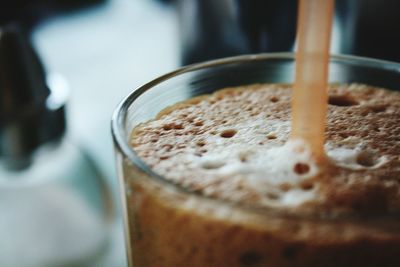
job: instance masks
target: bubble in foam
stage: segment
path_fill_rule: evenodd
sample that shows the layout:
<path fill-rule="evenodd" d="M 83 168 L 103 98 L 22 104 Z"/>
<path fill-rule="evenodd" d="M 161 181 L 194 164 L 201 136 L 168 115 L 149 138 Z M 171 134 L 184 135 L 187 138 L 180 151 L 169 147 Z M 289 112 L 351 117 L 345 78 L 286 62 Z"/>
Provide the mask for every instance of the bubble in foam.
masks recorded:
<path fill-rule="evenodd" d="M 225 162 L 221 159 L 212 159 L 208 158 L 204 160 L 203 159 L 202 166 L 205 169 L 217 169 L 225 165 Z"/>
<path fill-rule="evenodd" d="M 362 144 L 358 144 L 355 148 L 350 149 L 350 148 L 341 147 L 337 148 L 332 148 L 330 144 L 326 144 L 326 149 L 328 156 L 336 166 L 353 170 L 357 170 L 376 169 L 381 167 L 388 162 L 388 158 L 384 155 L 379 155 L 378 151 L 366 147 Z"/>

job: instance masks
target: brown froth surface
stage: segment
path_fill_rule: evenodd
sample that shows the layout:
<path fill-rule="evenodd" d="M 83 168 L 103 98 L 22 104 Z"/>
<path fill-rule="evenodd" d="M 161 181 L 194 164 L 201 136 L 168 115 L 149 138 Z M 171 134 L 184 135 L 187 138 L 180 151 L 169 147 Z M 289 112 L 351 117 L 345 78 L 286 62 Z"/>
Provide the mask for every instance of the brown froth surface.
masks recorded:
<path fill-rule="evenodd" d="M 283 145 L 289 139 L 290 125 L 291 86 L 278 84 L 258 84 L 249 86 L 224 89 L 213 94 L 192 99 L 165 109 L 153 120 L 142 124 L 135 128 L 132 135 L 131 144 L 135 151 L 155 172 L 188 189 L 208 196 L 240 203 L 285 209 L 293 209 L 297 212 L 316 213 L 375 213 L 400 212 L 400 93 L 357 84 L 345 85 L 332 85 L 329 90 L 329 101 L 326 137 L 326 151 L 335 151 L 342 155 L 352 150 L 357 152 L 353 161 L 349 166 L 335 162 L 335 156 L 325 165 L 320 167 L 319 175 L 300 179 L 293 182 L 272 183 L 269 188 L 261 188 L 248 181 L 246 172 L 222 172 L 230 163 L 243 169 L 253 160 L 252 155 L 247 153 L 247 148 L 263 151 Z M 290 192 L 307 196 L 306 200 L 296 205 L 286 205 L 282 199 Z M 293 171 L 301 177 L 310 171 L 308 163 L 300 162 L 293 166 Z M 222 160 L 217 156 L 226 152 L 231 158 L 229 162 Z"/>

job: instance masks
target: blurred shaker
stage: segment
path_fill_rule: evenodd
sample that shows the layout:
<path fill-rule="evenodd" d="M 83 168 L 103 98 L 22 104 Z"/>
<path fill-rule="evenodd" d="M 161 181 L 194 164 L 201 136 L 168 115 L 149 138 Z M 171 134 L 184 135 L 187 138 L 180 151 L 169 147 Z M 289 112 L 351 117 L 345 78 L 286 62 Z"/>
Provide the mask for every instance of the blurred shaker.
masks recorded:
<path fill-rule="evenodd" d="M 95 260 L 106 247 L 111 211 L 109 194 L 101 176 L 92 162 L 66 135 L 65 116 L 66 84 L 60 75 L 46 75 L 44 70 L 28 39 L 19 26 L 14 24 L 0 28 L 0 237 L 0 267 L 95 266 Z"/>

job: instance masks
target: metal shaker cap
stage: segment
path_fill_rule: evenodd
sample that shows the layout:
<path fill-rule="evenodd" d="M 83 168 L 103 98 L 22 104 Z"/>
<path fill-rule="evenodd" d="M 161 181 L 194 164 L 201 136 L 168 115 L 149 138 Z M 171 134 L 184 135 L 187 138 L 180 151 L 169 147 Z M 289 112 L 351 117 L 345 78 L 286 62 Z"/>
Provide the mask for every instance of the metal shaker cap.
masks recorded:
<path fill-rule="evenodd" d="M 59 139 L 65 131 L 65 113 L 64 109 L 65 99 L 57 97 L 48 83 L 47 76 L 41 63 L 31 44 L 27 34 L 26 35 L 18 24 L 11 24 L 0 28 L 0 163 L 11 169 L 22 169 L 28 167 L 30 163 L 30 158 L 37 148 L 46 143 Z"/>

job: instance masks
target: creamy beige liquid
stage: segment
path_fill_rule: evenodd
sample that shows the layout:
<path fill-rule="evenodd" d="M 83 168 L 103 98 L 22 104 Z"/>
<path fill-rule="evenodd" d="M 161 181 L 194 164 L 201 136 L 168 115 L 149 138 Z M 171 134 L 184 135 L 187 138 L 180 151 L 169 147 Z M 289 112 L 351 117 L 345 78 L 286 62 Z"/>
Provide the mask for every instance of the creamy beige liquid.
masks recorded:
<path fill-rule="evenodd" d="M 130 209 L 130 230 L 135 267 L 154 266 L 160 267 L 201 266 L 215 267 L 256 266 L 400 266 L 400 231 L 398 218 L 390 214 L 400 211 L 399 159 L 400 143 L 398 136 L 400 132 L 400 94 L 363 85 L 343 85 L 330 88 L 325 150 L 328 156 L 327 164 L 316 164 L 301 143 L 287 143 L 290 131 L 290 113 L 291 85 L 254 85 L 226 90 L 178 104 L 161 112 L 156 119 L 138 126 L 133 132 L 131 143 L 137 154 L 157 173 L 190 191 L 216 199 L 273 210 L 259 214 L 223 204 L 198 200 L 194 197 L 185 197 L 158 184 L 132 177 L 129 165 L 125 166 L 125 174 L 133 192 L 127 196 Z M 274 214 L 277 212 L 291 213 L 289 217 Z M 363 219 L 349 219 L 355 216 Z"/>

